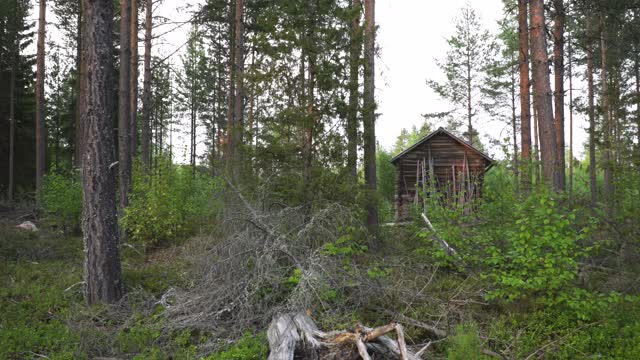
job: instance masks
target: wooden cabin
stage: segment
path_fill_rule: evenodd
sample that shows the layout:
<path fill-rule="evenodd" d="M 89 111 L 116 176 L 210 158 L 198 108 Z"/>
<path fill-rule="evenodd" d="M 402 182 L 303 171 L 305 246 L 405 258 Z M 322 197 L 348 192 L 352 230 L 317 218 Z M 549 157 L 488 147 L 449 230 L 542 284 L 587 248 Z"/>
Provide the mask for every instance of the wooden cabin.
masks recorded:
<path fill-rule="evenodd" d="M 396 169 L 396 220 L 402 220 L 407 218 L 412 205 L 424 205 L 424 198 L 437 190 L 441 202 L 451 205 L 455 204 L 466 205 L 468 209 L 473 209 L 477 199 L 482 196 L 482 190 L 484 175 L 492 166 L 494 162 L 490 157 L 467 142 L 449 132 L 443 128 L 439 128 L 400 153 L 391 160 Z"/>

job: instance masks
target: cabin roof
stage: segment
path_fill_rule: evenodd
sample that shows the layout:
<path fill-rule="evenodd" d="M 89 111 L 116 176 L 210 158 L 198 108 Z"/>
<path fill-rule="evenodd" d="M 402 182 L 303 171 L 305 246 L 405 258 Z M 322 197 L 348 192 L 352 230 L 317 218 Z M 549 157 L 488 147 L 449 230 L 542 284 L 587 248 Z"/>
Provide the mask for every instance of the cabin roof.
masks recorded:
<path fill-rule="evenodd" d="M 438 129 L 429 134 L 425 136 L 414 144 L 403 151 L 390 160 L 394 164 L 406 155 L 410 153 L 415 149 L 435 136 L 439 134 L 443 134 L 448 136 L 453 139 L 459 143 L 463 146 L 468 148 L 478 154 L 489 163 L 485 169 L 487 170 L 493 165 L 494 161 L 489 156 L 472 145 L 466 141 L 460 138 L 440 126 Z"/>

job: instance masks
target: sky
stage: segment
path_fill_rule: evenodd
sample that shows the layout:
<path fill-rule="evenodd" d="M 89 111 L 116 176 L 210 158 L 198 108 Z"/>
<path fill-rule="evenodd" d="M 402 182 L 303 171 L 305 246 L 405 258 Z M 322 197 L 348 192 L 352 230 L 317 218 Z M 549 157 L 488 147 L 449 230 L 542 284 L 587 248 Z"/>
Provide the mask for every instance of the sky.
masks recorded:
<path fill-rule="evenodd" d="M 379 51 L 376 61 L 376 96 L 378 117 L 376 124 L 376 136 L 381 146 L 390 149 L 403 128 L 409 129 L 413 126 L 421 126 L 424 122 L 422 114 L 450 110 L 451 105 L 440 99 L 426 84 L 427 79 L 441 80 L 444 76 L 436 64 L 436 59 L 443 58 L 448 50 L 446 39 L 454 33 L 455 22 L 467 0 L 430 1 L 426 0 L 376 0 L 377 44 Z M 175 25 L 167 24 L 154 29 L 154 35 L 165 33 L 153 43 L 153 54 L 163 57 L 175 52 L 169 61 L 179 64 L 189 28 L 188 24 L 169 32 Z M 173 22 L 183 22 L 191 19 L 191 13 L 203 0 L 180 1 L 164 0 L 154 9 L 154 16 L 162 16 Z M 497 32 L 497 22 L 503 15 L 502 0 L 475 0 L 472 4 L 480 18 L 483 27 L 493 33 Z M 507 129 L 509 125 L 479 117 L 474 125 L 483 137 L 485 133 L 499 140 L 508 136 Z M 574 146 L 579 157 L 583 156 L 581 144 L 587 139 L 586 121 L 581 114 L 574 117 Z M 179 159 L 187 160 L 186 142 L 181 135 L 175 133 L 173 141 Z M 490 147 L 487 152 L 496 158 L 505 158 L 500 149 Z M 574 83 L 575 91 L 581 92 L 580 81 Z M 139 54 L 144 51 L 141 41 Z M 48 19 L 54 17 L 49 12 Z M 568 129 L 566 136 L 568 145 Z"/>

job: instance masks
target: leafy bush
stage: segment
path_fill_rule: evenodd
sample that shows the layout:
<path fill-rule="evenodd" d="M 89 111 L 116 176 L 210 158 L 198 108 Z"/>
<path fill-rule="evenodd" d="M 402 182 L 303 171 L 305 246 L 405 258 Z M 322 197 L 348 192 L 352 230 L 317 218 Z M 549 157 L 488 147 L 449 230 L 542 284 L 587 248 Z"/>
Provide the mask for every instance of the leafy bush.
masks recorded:
<path fill-rule="evenodd" d="M 451 344 L 447 353 L 447 359 L 452 360 L 466 360 L 481 359 L 485 358 L 481 353 L 481 345 L 477 327 L 474 323 L 469 325 L 458 325 L 455 330 L 455 335 L 450 340 Z"/>
<path fill-rule="evenodd" d="M 542 191 L 537 194 L 533 194 L 524 201 L 516 204 L 516 222 L 509 227 L 506 240 L 502 248 L 494 246 L 489 251 L 489 256 L 484 262 L 490 266 L 486 276 L 496 286 L 487 296 L 488 300 L 500 298 L 513 301 L 534 295 L 542 296 L 546 300 L 553 302 L 558 294 L 576 277 L 578 269 L 578 260 L 587 252 L 577 243 L 588 235 L 588 227 L 578 230 L 574 224 L 576 217 L 575 213 L 561 207 L 548 192 Z"/>
<path fill-rule="evenodd" d="M 82 212 L 82 184 L 76 175 L 66 175 L 59 172 L 54 168 L 50 173 L 45 176 L 42 191 L 40 195 L 41 203 L 43 209 L 47 215 L 53 218 L 55 222 L 60 224 L 65 230 L 68 228 L 79 228 L 81 212 Z"/>
<path fill-rule="evenodd" d="M 190 169 L 184 167 L 171 165 L 168 161 L 162 159 L 159 172 L 149 176 L 144 175 L 141 171 L 136 171 L 134 178 L 130 202 L 123 219 L 124 225 L 132 241 L 148 246 L 155 246 L 162 242 L 171 241 L 177 238 L 191 234 L 200 226 L 212 221 L 221 209 L 221 205 L 216 198 L 216 194 L 221 188 L 221 181 L 200 173 L 193 177 Z"/>
<path fill-rule="evenodd" d="M 205 358 L 205 360 L 259 360 L 267 358 L 268 353 L 269 351 L 265 334 L 261 333 L 256 336 L 248 332 L 243 335 L 243 337 L 230 347 L 224 351 L 213 354 Z"/>

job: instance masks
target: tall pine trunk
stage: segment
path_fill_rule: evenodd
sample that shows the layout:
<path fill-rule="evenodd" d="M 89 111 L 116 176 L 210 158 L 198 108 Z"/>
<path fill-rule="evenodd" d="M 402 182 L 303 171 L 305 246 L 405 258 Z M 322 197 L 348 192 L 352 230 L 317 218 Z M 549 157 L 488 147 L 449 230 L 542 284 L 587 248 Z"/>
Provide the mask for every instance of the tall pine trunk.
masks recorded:
<path fill-rule="evenodd" d="M 375 112 L 376 108 L 375 99 L 375 0 L 365 0 L 364 43 L 364 92 L 363 97 L 364 165 L 365 181 L 367 192 L 367 227 L 370 233 L 377 235 L 379 222 L 378 215 L 377 199 L 376 148 L 375 123 Z M 372 244 L 374 248 L 377 247 L 377 242 Z"/>
<path fill-rule="evenodd" d="M 236 8 L 230 0 L 229 4 L 230 8 L 229 15 L 229 57 L 228 61 L 229 73 L 228 100 L 227 117 L 227 140 L 225 152 L 225 171 L 228 177 L 232 177 L 234 173 L 236 164 L 235 163 L 236 144 L 234 140 L 235 124 L 235 52 L 235 33 L 236 29 L 235 22 L 235 16 Z"/>
<path fill-rule="evenodd" d="M 10 77 L 9 100 L 9 123 L 10 127 L 9 136 L 9 157 L 8 182 L 7 197 L 9 204 L 13 203 L 15 179 L 15 132 L 15 95 L 16 75 L 17 57 L 18 47 L 15 40 L 12 40 L 11 68 Z"/>
<path fill-rule="evenodd" d="M 537 110 L 535 104 L 535 96 L 532 103 L 533 111 L 533 128 L 534 140 L 533 147 L 534 175 L 536 184 L 541 184 L 540 163 L 539 137 L 538 124 L 538 119 Z"/>
<path fill-rule="evenodd" d="M 569 92 L 569 193 L 571 197 L 573 193 L 573 183 L 574 178 L 573 157 L 573 113 L 574 109 L 573 88 L 573 47 L 571 38 L 571 34 L 569 34 L 568 41 L 568 66 Z"/>
<path fill-rule="evenodd" d="M 145 0 L 145 34 L 144 47 L 145 45 L 144 60 L 143 89 L 142 132 L 141 137 L 142 147 L 142 160 L 146 172 L 149 172 L 151 161 L 150 147 L 151 131 L 150 127 L 151 117 L 151 76 L 151 47 L 152 29 L 153 25 L 152 20 L 153 3 L 152 0 Z"/>
<path fill-rule="evenodd" d="M 605 21 L 603 15 L 600 19 L 601 51 L 601 85 L 602 93 L 601 97 L 603 117 L 603 153 L 604 181 L 604 196 L 608 213 L 611 214 L 613 209 L 614 196 L 613 173 L 613 161 L 611 153 L 612 147 L 612 141 L 611 136 L 612 130 L 612 126 L 610 110 L 611 109 L 608 79 L 608 59 L 607 36 L 605 28 Z"/>
<path fill-rule="evenodd" d="M 83 2 L 80 1 L 78 14 L 77 15 L 77 29 L 76 60 L 76 82 L 74 90 L 75 92 L 76 105 L 75 112 L 75 132 L 74 155 L 74 160 L 73 162 L 74 166 L 79 168 L 81 164 L 83 137 L 83 131 L 82 127 L 83 123 L 80 114 L 80 97 L 83 92 L 81 79 L 82 77 L 83 64 L 82 59 L 82 34 Z"/>
<path fill-rule="evenodd" d="M 516 70 L 512 67 L 510 68 L 511 76 L 510 88 L 511 100 L 512 119 L 513 143 L 513 160 L 514 182 L 514 186 L 516 193 L 518 193 L 520 184 L 519 179 L 519 171 L 518 152 L 517 135 L 516 96 Z M 514 61 L 513 56 L 511 59 L 512 63 Z"/>
<path fill-rule="evenodd" d="M 120 206 L 122 210 L 128 206 L 128 195 L 131 184 L 131 157 L 130 112 L 130 93 L 129 89 L 130 83 L 131 39 L 130 35 L 131 9 L 131 4 L 130 0 L 121 0 L 121 7 L 120 32 L 120 59 L 119 82 L 118 121 L 119 170 L 120 178 Z"/>
<path fill-rule="evenodd" d="M 521 174 L 522 190 L 526 192 L 531 189 L 531 109 L 530 91 L 529 70 L 529 34 L 528 19 L 527 0 L 518 0 L 519 43 L 519 63 L 520 85 L 521 132 L 521 162 L 522 160 Z"/>
<path fill-rule="evenodd" d="M 564 98 L 564 31 L 565 10 L 563 0 L 554 0 L 554 11 L 555 9 L 553 36 L 554 40 L 554 47 L 553 54 L 555 89 L 554 95 L 555 117 L 554 126 L 555 124 L 556 146 L 557 150 L 556 155 L 556 172 L 558 189 L 562 191 L 566 190 L 566 180 L 565 169 L 566 165 L 564 147 L 565 149 L 564 129 L 565 125 L 564 110 L 565 103 Z"/>
<path fill-rule="evenodd" d="M 545 21 L 543 0 L 530 0 L 531 18 L 531 33 L 532 71 L 533 76 L 535 104 L 537 111 L 540 147 L 540 153 L 542 165 L 542 175 L 543 179 L 548 185 L 552 186 L 555 191 L 559 191 L 561 188 L 557 174 L 557 147 L 551 96 L 552 94 L 550 85 L 546 38 L 545 31 Z"/>
<path fill-rule="evenodd" d="M 46 156 L 45 158 L 46 144 L 45 113 L 45 95 L 44 91 L 45 81 L 45 20 L 46 9 L 45 0 L 39 0 L 39 9 L 38 32 L 37 40 L 36 79 L 36 151 L 36 191 L 38 195 L 41 193 L 46 164 Z"/>
<path fill-rule="evenodd" d="M 122 297 L 123 291 L 122 287 L 116 202 L 116 186 L 115 175 L 111 167 L 114 151 L 114 140 L 112 135 L 113 101 L 113 72 L 111 57 L 114 49 L 112 39 L 113 5 L 112 0 L 83 0 L 83 33 L 85 37 L 82 54 L 88 70 L 82 73 L 83 88 L 87 91 L 80 94 L 81 116 L 84 122 L 82 168 L 83 186 L 83 219 L 82 223 L 85 255 L 84 271 L 85 287 L 85 297 L 88 304 L 93 304 L 99 302 L 114 303 Z"/>
<path fill-rule="evenodd" d="M 243 84 L 244 62 L 244 23 L 243 19 L 244 7 L 244 0 L 236 0 L 234 18 L 235 29 L 234 34 L 235 37 L 234 48 L 235 53 L 234 58 L 234 76 L 235 84 L 234 115 L 234 120 L 232 136 L 234 144 L 232 156 L 234 160 L 233 171 L 234 180 L 237 182 L 239 179 L 240 170 L 242 166 L 242 149 L 244 130 L 244 88 Z"/>
<path fill-rule="evenodd" d="M 138 124 L 137 120 L 138 98 L 138 6 L 139 8 L 138 0 L 131 0 L 130 38 L 131 55 L 130 62 L 130 84 L 129 88 L 130 94 L 130 143 L 132 156 L 136 156 L 138 149 Z"/>
<path fill-rule="evenodd" d="M 352 178 L 353 183 L 357 183 L 357 159 L 358 133 L 359 83 L 359 77 L 360 61 L 362 50 L 360 23 L 360 16 L 361 0 L 352 0 L 351 6 L 352 16 L 351 22 L 350 41 L 349 64 L 349 101 L 347 119 L 347 167 Z"/>
<path fill-rule="evenodd" d="M 307 68 L 306 101 L 307 112 L 303 132 L 303 172 L 304 194 L 305 200 L 309 200 L 311 192 L 310 188 L 312 175 L 313 151 L 314 132 L 316 121 L 315 96 L 316 66 L 316 49 L 314 48 L 315 40 L 314 35 L 315 27 L 316 3 L 311 0 L 308 5 L 309 16 L 308 17 L 309 21 L 307 25 L 309 29 L 306 36 L 306 40 L 307 44 L 303 52 L 306 56 L 308 64 Z"/>
<path fill-rule="evenodd" d="M 593 55 L 593 46 L 589 43 L 586 50 L 587 58 L 587 74 L 586 74 L 588 85 L 588 97 L 589 139 L 588 147 L 589 149 L 589 167 L 590 189 L 591 208 L 595 208 L 597 200 L 596 164 L 596 147 L 595 126 L 596 128 L 595 119 L 594 88 L 594 77 L 593 72 L 594 68 Z"/>

